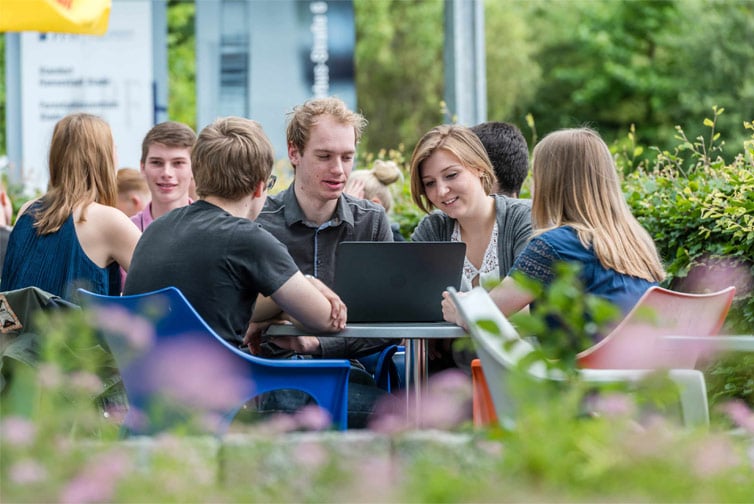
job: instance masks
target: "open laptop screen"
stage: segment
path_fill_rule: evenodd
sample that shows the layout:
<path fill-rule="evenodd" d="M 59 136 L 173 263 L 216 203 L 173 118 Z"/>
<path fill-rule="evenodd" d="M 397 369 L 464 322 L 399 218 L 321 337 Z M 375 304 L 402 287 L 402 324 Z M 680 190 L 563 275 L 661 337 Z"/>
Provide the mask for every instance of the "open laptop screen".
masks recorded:
<path fill-rule="evenodd" d="M 340 242 L 336 253 L 335 282 L 334 289 L 348 307 L 348 322 L 439 322 L 443 320 L 441 307 L 442 293 L 449 286 L 460 288 L 466 245 L 462 242 Z"/>

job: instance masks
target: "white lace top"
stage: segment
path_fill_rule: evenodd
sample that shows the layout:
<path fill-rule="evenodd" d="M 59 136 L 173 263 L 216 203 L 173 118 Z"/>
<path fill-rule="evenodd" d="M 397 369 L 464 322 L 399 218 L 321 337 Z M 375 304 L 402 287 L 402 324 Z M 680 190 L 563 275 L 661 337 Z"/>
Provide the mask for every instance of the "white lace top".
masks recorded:
<path fill-rule="evenodd" d="M 495 221 L 489 243 L 485 251 L 480 269 L 477 269 L 466 257 L 464 260 L 464 265 L 461 283 L 461 291 L 466 291 L 471 290 L 473 280 L 479 275 L 479 285 L 483 286 L 488 281 L 500 281 L 500 272 L 498 258 L 498 225 Z M 453 231 L 451 237 L 451 241 L 462 241 L 460 229 L 458 222 L 455 222 Z"/>

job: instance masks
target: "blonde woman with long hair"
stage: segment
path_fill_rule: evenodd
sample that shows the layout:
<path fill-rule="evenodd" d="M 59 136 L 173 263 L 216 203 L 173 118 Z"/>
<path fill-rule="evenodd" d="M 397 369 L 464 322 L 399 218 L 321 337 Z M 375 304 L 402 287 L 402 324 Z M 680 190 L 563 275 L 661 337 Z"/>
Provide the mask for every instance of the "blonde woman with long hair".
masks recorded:
<path fill-rule="evenodd" d="M 549 134 L 535 147 L 533 154 L 533 194 L 532 221 L 534 229 L 531 241 L 517 258 L 509 275 L 489 293 L 505 315 L 515 313 L 534 301 L 532 294 L 520 287 L 510 274 L 519 272 L 546 285 L 553 280 L 555 262 L 568 262 L 581 264 L 580 276 L 586 291 L 613 303 L 626 313 L 646 290 L 664 279 L 665 273 L 652 239 L 631 213 L 622 193 L 616 167 L 608 147 L 596 132 L 587 128 L 557 130 Z M 445 319 L 454 323 L 458 321 L 455 308 L 446 293 L 442 304 Z"/>
<path fill-rule="evenodd" d="M 115 149 L 109 125 L 99 117 L 83 113 L 67 115 L 57 123 L 53 132 L 49 154 L 49 166 L 50 178 L 47 191 L 41 198 L 31 201 L 22 207 L 10 237 L 2 274 L 2 289 L 10 290 L 34 286 L 69 300 L 75 297 L 76 287 L 83 287 L 98 293 L 116 295 L 120 293 L 119 265 L 127 270 L 140 232 L 127 216 L 115 207 L 117 200 L 117 189 L 115 165 Z"/>

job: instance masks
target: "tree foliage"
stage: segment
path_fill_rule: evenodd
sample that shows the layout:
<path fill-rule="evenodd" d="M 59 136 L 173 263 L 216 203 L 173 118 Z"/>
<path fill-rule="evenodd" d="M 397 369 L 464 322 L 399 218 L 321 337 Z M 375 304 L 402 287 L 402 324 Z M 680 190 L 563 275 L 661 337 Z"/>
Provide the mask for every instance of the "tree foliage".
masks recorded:
<path fill-rule="evenodd" d="M 169 74 L 168 115 L 171 120 L 182 122 L 196 129 L 196 85 L 195 32 L 194 28 L 195 8 L 195 3 L 177 0 L 170 0 L 168 7 L 168 58 Z"/>
<path fill-rule="evenodd" d="M 362 148 L 367 151 L 395 148 L 406 142 L 412 146 L 426 130 L 444 121 L 441 105 L 443 97 L 443 2 L 439 0 L 354 0 L 356 24 L 356 79 L 358 106 L 370 123 L 362 143 Z"/>

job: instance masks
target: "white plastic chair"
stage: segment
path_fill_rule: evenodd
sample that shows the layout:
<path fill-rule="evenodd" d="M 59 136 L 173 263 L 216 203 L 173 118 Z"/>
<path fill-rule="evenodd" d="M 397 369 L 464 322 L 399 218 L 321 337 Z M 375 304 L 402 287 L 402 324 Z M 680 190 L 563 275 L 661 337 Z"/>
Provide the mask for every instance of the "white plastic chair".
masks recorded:
<path fill-rule="evenodd" d="M 484 289 L 478 287 L 460 296 L 454 289 L 449 289 L 460 316 L 468 328 L 482 364 L 499 421 L 502 427 L 514 429 L 517 409 L 509 390 L 509 382 L 514 373 L 525 372 L 536 381 L 554 380 L 561 381 L 565 379 L 564 374 L 558 370 L 549 369 L 543 361 L 535 360 L 525 370 L 518 364 L 535 349 L 530 343 L 523 340 Z M 678 387 L 683 420 L 686 427 L 709 426 L 709 413 L 704 376 L 700 371 L 692 369 L 672 369 L 667 372 L 669 379 Z M 650 369 L 615 370 L 611 369 L 579 369 L 576 376 L 586 383 L 639 382 L 655 371 Z"/>

